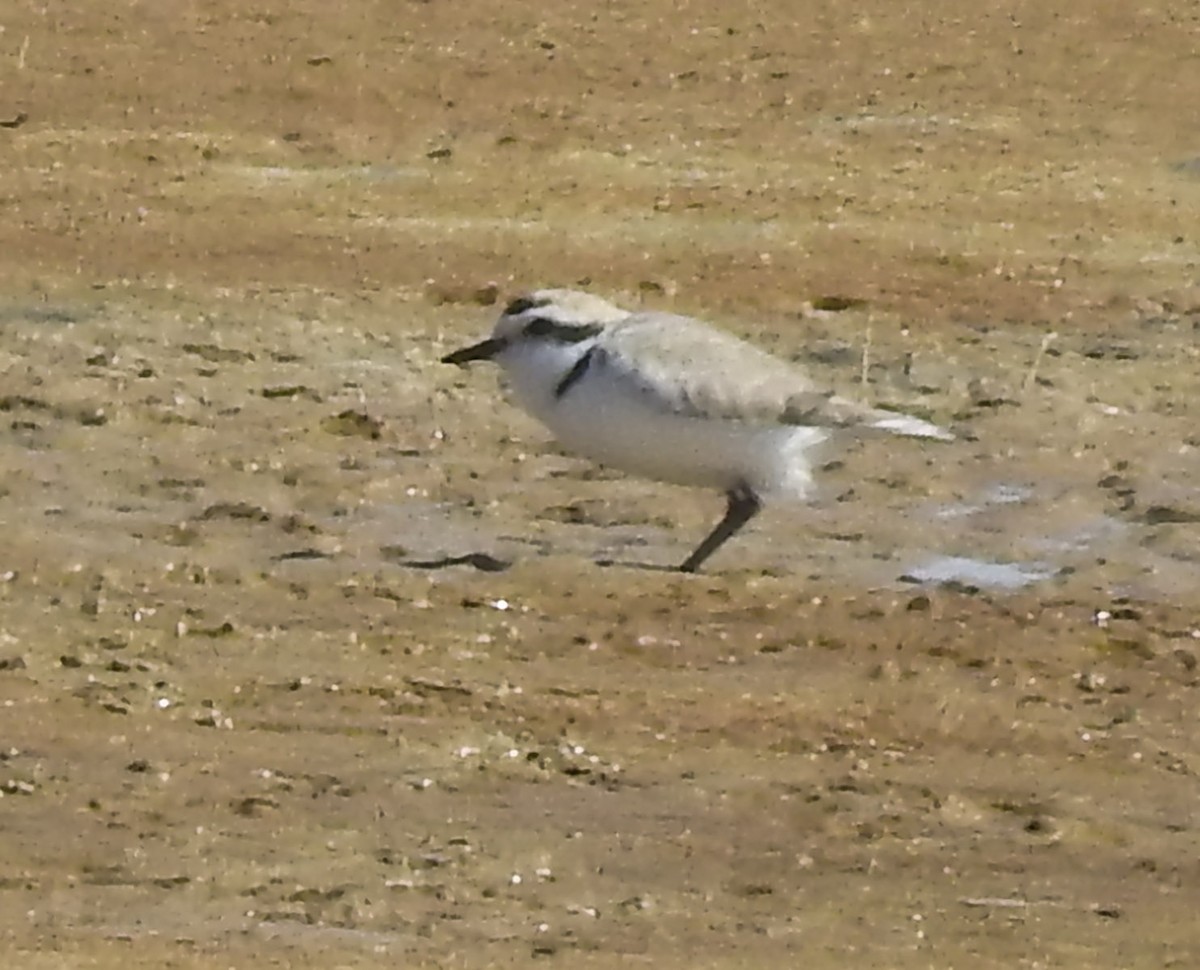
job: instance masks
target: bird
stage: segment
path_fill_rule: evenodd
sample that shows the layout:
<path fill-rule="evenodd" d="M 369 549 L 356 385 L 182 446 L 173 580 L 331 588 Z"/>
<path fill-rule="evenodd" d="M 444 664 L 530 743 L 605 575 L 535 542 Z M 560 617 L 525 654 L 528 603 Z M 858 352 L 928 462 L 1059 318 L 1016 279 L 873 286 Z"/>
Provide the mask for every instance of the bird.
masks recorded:
<path fill-rule="evenodd" d="M 767 499 L 803 500 L 812 492 L 814 463 L 825 444 L 836 437 L 888 434 L 949 441 L 954 434 L 921 418 L 844 399 L 817 385 L 804 370 L 726 331 L 689 316 L 653 310 L 626 310 L 592 293 L 552 287 L 524 293 L 507 304 L 486 339 L 444 355 L 441 362 L 464 367 L 473 362 L 492 361 L 504 371 L 517 405 L 545 425 L 566 450 L 645 479 L 721 490 L 727 499 L 724 515 L 677 569 L 693 573 L 759 513 Z"/>

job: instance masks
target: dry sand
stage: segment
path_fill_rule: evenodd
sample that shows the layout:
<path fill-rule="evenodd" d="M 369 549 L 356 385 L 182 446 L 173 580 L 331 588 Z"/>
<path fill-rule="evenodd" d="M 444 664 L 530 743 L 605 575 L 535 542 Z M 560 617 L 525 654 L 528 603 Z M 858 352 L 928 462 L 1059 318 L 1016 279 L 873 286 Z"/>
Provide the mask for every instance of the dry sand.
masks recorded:
<path fill-rule="evenodd" d="M 294 3 L 10 4 L 0 16 L 0 946 L 5 966 L 140 968 L 447 966 L 1166 967 L 1200 966 L 1200 673 L 1200 286 L 1200 68 L 1195 5 L 1152 3 L 1089 14 L 1047 3 L 872 2 L 798 12 L 795 4 Z M 846 454 L 812 508 L 773 509 L 692 578 L 649 567 L 678 562 L 720 512 L 719 497 L 630 480 L 556 453 L 536 424 L 502 403 L 493 374 L 439 366 L 439 355 L 489 329 L 499 299 L 541 284 L 584 285 L 618 301 L 700 314 L 816 369 L 843 392 L 924 413 L 963 432 L 953 445 L 894 442 Z"/>

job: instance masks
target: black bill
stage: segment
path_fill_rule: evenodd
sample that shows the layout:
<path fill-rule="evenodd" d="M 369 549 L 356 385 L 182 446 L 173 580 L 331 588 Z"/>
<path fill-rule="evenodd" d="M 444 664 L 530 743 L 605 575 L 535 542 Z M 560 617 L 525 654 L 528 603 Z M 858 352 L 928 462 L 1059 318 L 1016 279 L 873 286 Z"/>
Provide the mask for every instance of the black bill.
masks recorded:
<path fill-rule="evenodd" d="M 507 343 L 504 339 L 490 338 L 479 343 L 457 350 L 443 357 L 440 362 L 462 366 L 472 361 L 489 360 L 503 350 Z"/>

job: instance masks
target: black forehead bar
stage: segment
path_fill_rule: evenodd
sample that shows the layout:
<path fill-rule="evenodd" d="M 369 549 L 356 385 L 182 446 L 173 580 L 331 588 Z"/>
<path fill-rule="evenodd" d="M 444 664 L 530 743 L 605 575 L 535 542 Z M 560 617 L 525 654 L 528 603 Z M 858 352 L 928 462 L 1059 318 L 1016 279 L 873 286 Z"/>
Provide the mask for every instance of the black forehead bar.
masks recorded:
<path fill-rule="evenodd" d="M 549 317 L 535 317 L 527 322 L 523 330 L 523 334 L 531 337 L 546 338 L 563 343 L 577 343 L 595 336 L 602 332 L 603 327 L 597 324 L 575 325 L 564 324 Z"/>
<path fill-rule="evenodd" d="M 538 300 L 527 296 L 523 296 L 515 299 L 507 305 L 504 311 L 504 315 L 517 315 L 536 308 L 546 305 L 549 301 L 545 299 Z"/>

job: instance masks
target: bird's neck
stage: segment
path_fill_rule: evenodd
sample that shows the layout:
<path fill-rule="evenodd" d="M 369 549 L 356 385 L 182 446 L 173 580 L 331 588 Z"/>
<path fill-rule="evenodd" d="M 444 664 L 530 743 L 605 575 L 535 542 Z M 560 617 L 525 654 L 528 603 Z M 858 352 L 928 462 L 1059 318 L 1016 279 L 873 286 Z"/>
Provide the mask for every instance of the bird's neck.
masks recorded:
<path fill-rule="evenodd" d="M 506 373 L 517 401 L 525 410 L 540 418 L 552 411 L 558 399 L 557 389 L 581 358 L 589 352 L 595 343 L 593 339 L 573 343 L 541 342 L 524 344 L 513 348 L 498 361 Z"/>

